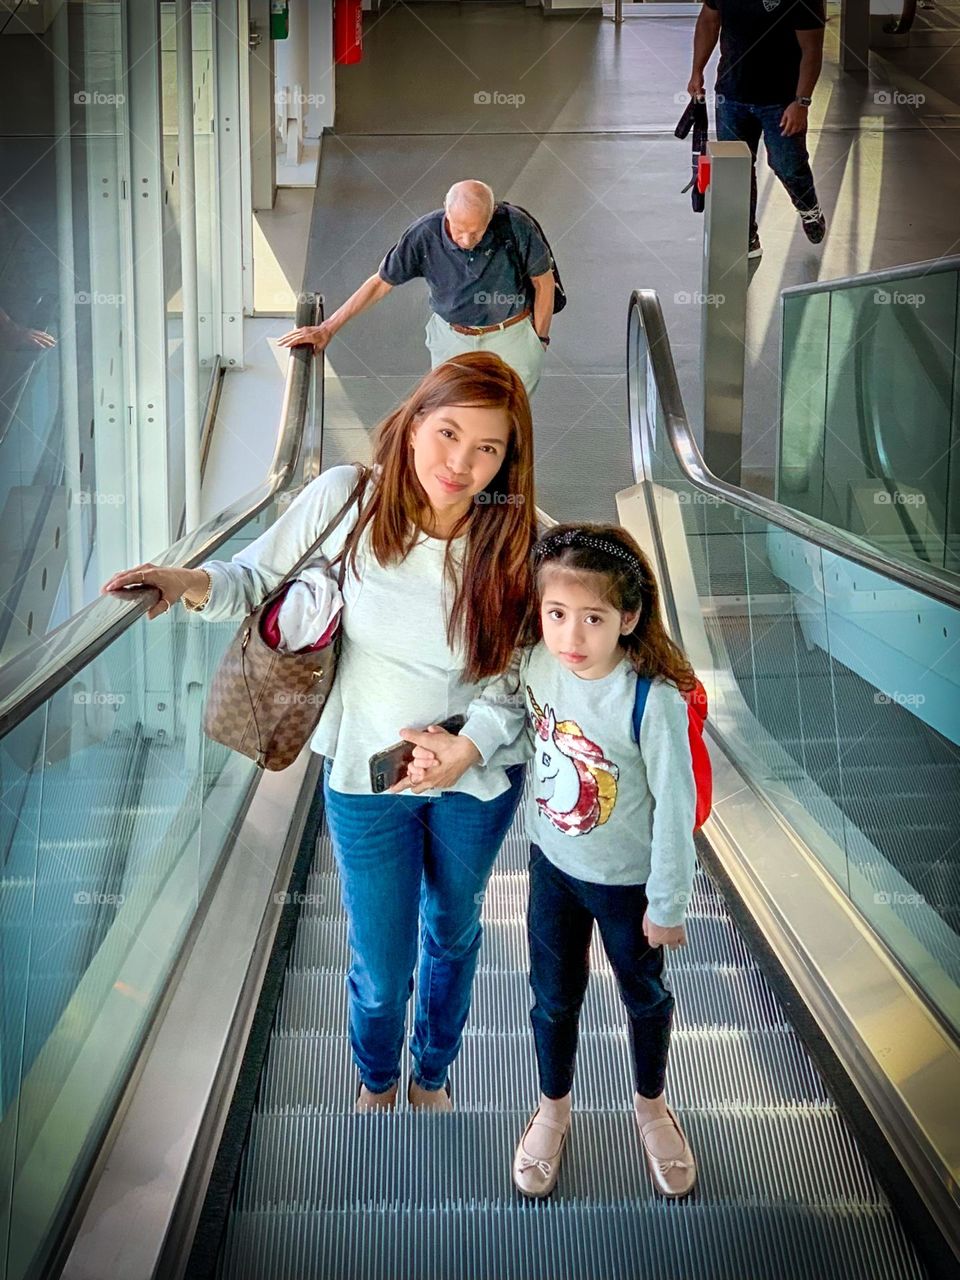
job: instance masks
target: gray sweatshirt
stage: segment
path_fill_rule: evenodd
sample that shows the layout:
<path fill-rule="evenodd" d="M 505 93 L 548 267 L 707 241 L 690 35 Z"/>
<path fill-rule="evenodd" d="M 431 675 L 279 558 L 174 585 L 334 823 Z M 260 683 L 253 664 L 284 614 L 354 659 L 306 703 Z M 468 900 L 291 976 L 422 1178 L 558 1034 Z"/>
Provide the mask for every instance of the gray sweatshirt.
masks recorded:
<path fill-rule="evenodd" d="M 524 729 L 525 711 L 515 692 L 520 655 L 505 675 L 475 684 L 462 679 L 465 656 L 461 643 L 451 650 L 446 633 L 447 610 L 454 596 L 443 570 L 447 541 L 423 536 L 401 563 L 381 567 L 369 548 L 369 526 L 359 542 L 358 575 L 348 571 L 343 587 L 342 646 L 332 692 L 309 746 L 334 761 L 329 784 L 338 792 L 370 794 L 369 757 L 398 741 L 401 727 L 422 728 L 459 713 L 467 716 L 463 732 L 481 752 L 482 764 L 471 766 L 451 789 L 487 800 L 508 789 L 505 766 L 530 758 Z M 202 565 L 211 574 L 211 596 L 199 615 L 211 621 L 243 618 L 280 582 L 350 495 L 358 477 L 354 466 L 337 466 L 310 482 L 268 530 L 226 562 L 212 560 Z M 327 559 L 335 558 L 357 520 L 354 506 L 320 550 Z M 465 535 L 452 542 L 453 562 L 459 572 L 466 543 Z"/>
<path fill-rule="evenodd" d="M 641 725 L 639 749 L 631 731 L 637 676 L 626 659 L 604 678 L 587 680 L 561 666 L 542 642 L 525 654 L 520 668 L 534 744 L 534 765 L 528 793 L 526 819 L 528 836 L 558 868 L 576 879 L 609 885 L 646 884 L 650 920 L 664 928 L 681 924 L 689 901 L 695 867 L 693 833 L 695 798 L 686 704 L 675 686 L 656 679 L 650 689 Z"/>

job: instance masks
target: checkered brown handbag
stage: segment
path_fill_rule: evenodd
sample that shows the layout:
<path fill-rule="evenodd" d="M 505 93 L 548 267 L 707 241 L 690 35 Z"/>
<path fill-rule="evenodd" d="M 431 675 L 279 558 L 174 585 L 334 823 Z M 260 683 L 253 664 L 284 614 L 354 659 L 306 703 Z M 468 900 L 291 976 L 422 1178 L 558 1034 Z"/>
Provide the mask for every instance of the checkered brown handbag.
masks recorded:
<path fill-rule="evenodd" d="M 283 770 L 296 760 L 315 729 L 334 681 L 340 646 L 340 629 L 334 641 L 320 650 L 284 654 L 270 647 L 260 634 L 261 617 L 344 518 L 354 502 L 360 510 L 370 471 L 359 466 L 359 478 L 352 494 L 308 550 L 283 579 L 244 620 L 216 669 L 204 710 L 203 729 L 208 737 L 252 759 L 258 767 L 273 771 Z M 337 583 L 342 590 L 347 558 L 342 554 Z"/>

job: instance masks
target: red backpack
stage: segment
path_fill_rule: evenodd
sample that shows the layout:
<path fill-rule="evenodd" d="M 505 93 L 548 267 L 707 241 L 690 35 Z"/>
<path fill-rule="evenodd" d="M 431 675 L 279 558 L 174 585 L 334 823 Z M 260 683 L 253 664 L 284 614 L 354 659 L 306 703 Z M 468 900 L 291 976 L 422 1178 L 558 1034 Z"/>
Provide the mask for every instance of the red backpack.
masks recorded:
<path fill-rule="evenodd" d="M 688 733 L 696 794 L 694 832 L 699 830 L 710 814 L 712 802 L 712 770 L 709 755 L 703 737 L 703 727 L 707 717 L 708 707 L 706 691 L 698 679 L 694 689 L 681 695 L 687 704 L 688 714 Z M 640 730 L 644 711 L 652 680 L 638 675 L 633 716 L 633 735 L 639 747 Z"/>

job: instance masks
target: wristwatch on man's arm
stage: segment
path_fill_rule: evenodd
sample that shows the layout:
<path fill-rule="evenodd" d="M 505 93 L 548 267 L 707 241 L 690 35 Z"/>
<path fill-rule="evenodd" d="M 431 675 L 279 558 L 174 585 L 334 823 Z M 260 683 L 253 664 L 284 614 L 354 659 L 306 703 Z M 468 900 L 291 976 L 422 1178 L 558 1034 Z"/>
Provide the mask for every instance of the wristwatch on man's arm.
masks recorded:
<path fill-rule="evenodd" d="M 549 346 L 550 342 L 550 337 L 546 336 L 538 335 L 539 339 L 541 343 L 544 347 Z"/>
<path fill-rule="evenodd" d="M 808 108 L 812 105 L 812 97 L 797 95 L 795 102 L 799 105 Z"/>

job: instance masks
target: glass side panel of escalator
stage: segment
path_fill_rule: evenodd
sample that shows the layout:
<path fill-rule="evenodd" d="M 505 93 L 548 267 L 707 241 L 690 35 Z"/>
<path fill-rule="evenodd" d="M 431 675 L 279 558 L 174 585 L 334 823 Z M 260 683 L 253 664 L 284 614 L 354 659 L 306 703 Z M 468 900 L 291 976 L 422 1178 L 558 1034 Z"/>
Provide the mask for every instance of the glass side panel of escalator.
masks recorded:
<path fill-rule="evenodd" d="M 708 688 L 711 719 L 731 757 L 802 838 L 951 1025 L 960 1030 L 960 627 L 959 611 L 833 553 L 689 484 L 670 445 L 651 373 L 639 398 L 645 406 L 651 487 L 683 643 Z"/>
<path fill-rule="evenodd" d="M 954 573 L 960 573 L 960 375 L 960 271 L 941 267 L 926 273 L 904 273 L 904 278 L 784 292 L 782 313 L 781 414 L 777 485 L 777 500 L 869 540 L 889 555 L 911 559 Z"/>
<path fill-rule="evenodd" d="M 0 1252 L 9 1280 L 26 1275 L 71 1199 L 103 1134 L 194 915 L 257 770 L 253 763 L 206 738 L 201 730 L 203 702 L 211 675 L 237 623 L 206 623 L 178 607 L 151 622 L 140 620 L 0 741 Z M 226 559 L 259 534 L 277 516 L 273 502 L 215 554 Z"/>

